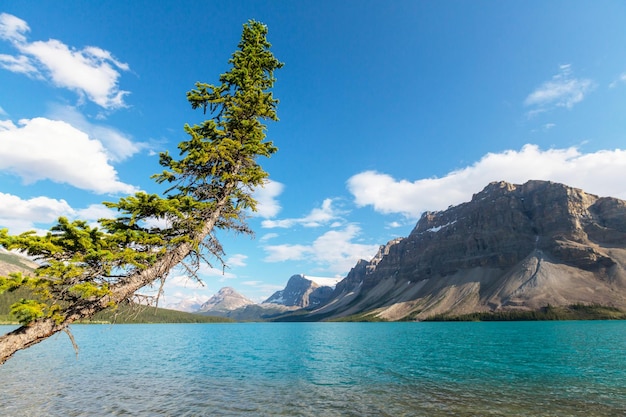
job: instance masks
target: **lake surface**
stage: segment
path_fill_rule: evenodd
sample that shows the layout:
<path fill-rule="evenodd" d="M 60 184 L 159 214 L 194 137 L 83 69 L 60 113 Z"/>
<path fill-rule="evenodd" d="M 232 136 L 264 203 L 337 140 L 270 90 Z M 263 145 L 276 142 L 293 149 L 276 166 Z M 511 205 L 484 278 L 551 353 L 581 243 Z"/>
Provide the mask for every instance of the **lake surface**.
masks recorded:
<path fill-rule="evenodd" d="M 0 368 L 0 416 L 89 416 L 108 415 L 141 416 L 560 416 L 626 416 L 626 321 L 589 321 L 585 322 L 413 323 L 272 323 L 141 325 L 84 325 L 71 327 L 80 350 L 77 358 L 68 337 L 63 333 L 16 355 Z M 11 328 L 0 325 L 2 335 Z"/>

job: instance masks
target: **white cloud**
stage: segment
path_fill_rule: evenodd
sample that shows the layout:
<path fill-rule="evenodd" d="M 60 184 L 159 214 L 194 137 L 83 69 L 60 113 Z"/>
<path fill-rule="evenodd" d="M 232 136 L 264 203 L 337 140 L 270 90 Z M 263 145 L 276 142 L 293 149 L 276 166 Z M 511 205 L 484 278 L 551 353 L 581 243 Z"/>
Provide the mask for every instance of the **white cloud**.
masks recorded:
<path fill-rule="evenodd" d="M 23 199 L 17 196 L 0 192 L 0 228 L 8 228 L 11 234 L 18 234 L 30 230 L 36 230 L 35 224 L 44 224 L 56 221 L 59 216 L 71 216 L 74 212 L 68 203 L 64 200 L 59 200 L 41 196 L 28 199 Z"/>
<path fill-rule="evenodd" d="M 134 143 L 129 136 L 110 126 L 94 124 L 90 122 L 79 112 L 74 107 L 68 106 L 52 105 L 49 114 L 49 118 L 66 122 L 78 129 L 88 134 L 89 138 L 97 138 L 105 147 L 108 158 L 112 161 L 122 161 L 132 156 L 147 146 L 145 143 Z"/>
<path fill-rule="evenodd" d="M 343 230 L 332 230 L 327 232 L 315 240 L 312 246 L 314 255 L 317 262 L 328 264 L 327 271 L 331 273 L 344 274 L 354 266 L 358 260 L 363 259 L 369 260 L 375 255 L 379 248 L 379 245 L 368 245 L 352 242 L 360 233 L 360 229 L 357 225 L 350 224 Z"/>
<path fill-rule="evenodd" d="M 101 204 L 91 204 L 87 208 L 75 210 L 74 212 L 74 216 L 79 219 L 89 221 L 96 221 L 103 218 L 116 218 L 119 213 L 115 210 L 111 209 Z"/>
<path fill-rule="evenodd" d="M 312 209 L 310 213 L 301 218 L 293 218 L 274 220 L 264 220 L 261 224 L 263 228 L 289 228 L 297 225 L 301 225 L 305 227 L 318 227 L 337 219 L 341 212 L 333 207 L 333 200 L 329 198 L 324 200 L 321 207 Z"/>
<path fill-rule="evenodd" d="M 306 278 L 314 282 L 319 285 L 324 286 L 335 287 L 337 283 L 341 281 L 344 277 L 320 277 L 305 275 L 305 279 Z"/>
<path fill-rule="evenodd" d="M 124 97 L 129 92 L 119 90 L 118 81 L 120 74 L 117 69 L 128 70 L 128 66 L 114 59 L 109 52 L 95 47 L 87 47 L 81 50 L 71 49 L 66 45 L 56 40 L 52 39 L 45 42 L 38 41 L 19 47 L 20 51 L 33 57 L 45 70 L 55 85 L 75 91 L 80 95 L 84 94 L 92 101 L 104 108 L 109 109 L 125 107 Z"/>
<path fill-rule="evenodd" d="M 2 68 L 16 73 L 20 73 L 36 78 L 43 79 L 43 77 L 39 75 L 39 71 L 33 64 L 29 58 L 25 56 L 19 56 L 15 57 L 10 55 L 4 54 L 0 54 L 0 68 Z"/>
<path fill-rule="evenodd" d="M 355 243 L 354 239 L 360 234 L 361 230 L 357 225 L 349 224 L 342 230 L 332 230 L 323 234 L 313 241 L 311 245 L 288 244 L 276 245 L 268 245 L 264 249 L 268 254 L 264 261 L 271 262 L 279 262 L 297 260 L 308 260 L 322 266 L 324 272 L 340 275 L 344 274 L 352 268 L 359 259 L 371 259 L 378 250 L 378 245 L 370 245 Z"/>
<path fill-rule="evenodd" d="M 66 183 L 78 188 L 101 194 L 108 193 L 132 193 L 137 191 L 136 187 L 119 181 L 114 167 L 109 164 L 106 151 L 98 140 L 90 139 L 88 135 L 65 122 L 41 118 L 19 120 L 19 127 L 8 121 L 0 121 L 0 170 L 7 170 L 23 178 L 26 183 L 30 183 L 45 179 L 60 183 Z"/>
<path fill-rule="evenodd" d="M 23 20 L 15 16 L 5 13 L 0 13 L 0 39 L 8 40 L 8 41 L 21 43 L 26 41 L 25 34 L 30 31 L 28 24 Z"/>
<path fill-rule="evenodd" d="M 300 219 L 303 225 L 307 227 L 317 227 L 323 224 L 326 224 L 335 219 L 336 219 L 339 214 L 332 205 L 333 202 L 332 199 L 325 199 L 322 204 L 321 208 L 314 208 L 307 216 L 302 219 Z"/>
<path fill-rule="evenodd" d="M 166 281 L 164 288 L 170 289 L 179 288 L 188 288 L 195 289 L 204 288 L 203 283 L 192 277 L 183 274 L 184 275 L 180 275 L 170 276 L 166 279 Z"/>
<path fill-rule="evenodd" d="M 241 254 L 236 254 L 229 257 L 226 262 L 227 266 L 232 267 L 244 267 L 247 265 L 245 261 L 248 257 L 247 255 Z"/>
<path fill-rule="evenodd" d="M 310 246 L 294 244 L 282 244 L 278 245 L 271 245 L 264 247 L 265 251 L 269 253 L 265 260 L 268 262 L 281 262 L 289 260 L 301 260 L 305 258 L 305 256 L 311 254 L 312 251 Z"/>
<path fill-rule="evenodd" d="M 265 234 L 259 239 L 261 242 L 269 240 L 275 238 L 279 236 L 277 233 L 269 233 Z"/>
<path fill-rule="evenodd" d="M 163 292 L 159 298 L 159 306 L 187 311 L 191 311 L 195 305 L 200 305 L 205 302 L 210 298 L 207 287 L 197 280 L 186 275 L 171 275 L 167 277 L 163 286 Z M 141 289 L 141 294 L 156 297 L 160 288 L 161 282 L 157 281 L 153 285 L 147 286 Z"/>
<path fill-rule="evenodd" d="M 184 267 L 180 266 L 176 267 L 166 279 L 164 287 L 164 293 L 168 296 L 168 300 L 171 300 L 171 295 L 177 289 L 198 289 L 205 288 L 205 282 L 206 278 L 219 277 L 219 282 L 223 282 L 227 280 L 236 279 L 237 275 L 227 271 L 229 267 L 245 267 L 247 256 L 242 254 L 235 254 L 226 259 L 226 268 L 217 267 L 217 261 L 214 267 L 202 262 L 197 273 L 199 280 L 192 276 Z"/>
<path fill-rule="evenodd" d="M 622 73 L 617 79 L 609 84 L 609 88 L 614 88 L 618 86 L 619 84 L 626 83 L 626 73 Z"/>
<path fill-rule="evenodd" d="M 124 98 L 130 92 L 119 90 L 120 71 L 129 71 L 129 66 L 115 58 L 110 52 L 94 46 L 87 46 L 80 50 L 66 45 L 58 40 L 52 39 L 41 41 L 27 42 L 26 33 L 30 30 L 26 22 L 12 15 L 1 13 L 0 18 L 0 38 L 10 41 L 21 55 L 13 56 L 4 54 L 0 56 L 0 67 L 18 73 L 23 73 L 35 78 L 44 78 L 49 80 L 58 87 L 66 88 L 79 94 L 81 98 L 85 96 L 93 102 L 106 109 L 125 107 Z"/>
<path fill-rule="evenodd" d="M 170 295 L 170 291 L 165 291 L 160 300 L 160 306 L 165 306 L 165 308 L 189 312 L 193 312 L 197 311 L 197 307 L 200 306 L 210 299 L 210 296 L 206 294 L 200 294 L 196 292 L 181 291 L 177 291 Z"/>
<path fill-rule="evenodd" d="M 384 214 L 399 213 L 413 219 L 417 218 L 425 211 L 442 210 L 451 205 L 469 201 L 474 193 L 479 191 L 490 182 L 502 180 L 518 184 L 531 180 L 548 180 L 583 189 L 587 192 L 603 196 L 610 196 L 626 199 L 626 184 L 623 180 L 623 176 L 626 171 L 626 150 L 603 150 L 593 153 L 583 154 L 576 148 L 541 150 L 535 145 L 525 145 L 520 151 L 508 150 L 501 153 L 490 153 L 471 166 L 451 172 L 443 178 L 430 178 L 413 181 L 395 179 L 389 175 L 372 171 L 361 172 L 348 179 L 347 186 L 359 207 L 370 205 L 377 211 Z"/>
<path fill-rule="evenodd" d="M 254 197 L 257 201 L 257 210 L 255 214 L 263 218 L 270 218 L 276 216 L 282 208 L 276 199 L 282 192 L 284 188 L 283 184 L 279 182 L 268 180 L 262 187 L 258 187 L 254 192 Z"/>
<path fill-rule="evenodd" d="M 97 219 L 104 218 L 112 218 L 116 217 L 116 212 L 100 204 L 94 204 L 82 209 L 73 209 L 64 199 L 55 199 L 44 196 L 40 196 L 26 199 L 10 194 L 0 192 L 0 228 L 8 228 L 11 234 L 18 234 L 30 230 L 34 230 L 40 234 L 44 234 L 57 219 L 62 216 L 71 219 L 78 219 L 87 221 L 96 226 Z"/>
<path fill-rule="evenodd" d="M 527 114 L 530 116 L 549 110 L 554 107 L 564 107 L 570 109 L 576 104 L 582 101 L 587 93 L 591 91 L 595 86 L 593 81 L 589 79 L 579 79 L 571 77 L 571 65 L 560 65 L 559 73 L 552 77 L 550 81 L 545 82 L 531 93 L 524 101 L 524 105 L 534 108 Z"/>

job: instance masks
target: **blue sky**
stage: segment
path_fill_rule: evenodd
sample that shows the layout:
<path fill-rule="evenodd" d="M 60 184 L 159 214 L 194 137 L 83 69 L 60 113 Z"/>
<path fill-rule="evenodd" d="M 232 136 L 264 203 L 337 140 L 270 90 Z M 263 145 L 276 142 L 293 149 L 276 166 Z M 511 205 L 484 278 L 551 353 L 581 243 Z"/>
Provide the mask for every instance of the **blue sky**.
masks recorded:
<path fill-rule="evenodd" d="M 626 30 L 626 3 L 619 1 L 220 1 L 98 1 L 17 1 L 3 3 L 0 19 L 0 225 L 15 233 L 31 229 L 46 230 L 59 215 L 90 220 L 112 215 L 100 204 L 139 190 L 161 191 L 148 177 L 159 171 L 158 152 L 172 150 L 185 138 L 182 126 L 203 120 L 202 112 L 191 110 L 184 95 L 197 81 L 217 83 L 248 19 L 267 23 L 273 52 L 286 65 L 276 73 L 279 122 L 268 125 L 268 136 L 279 148 L 279 153 L 262 162 L 272 181 L 258 191 L 259 212 L 249 220 L 256 238 L 226 233 L 220 236 L 227 253 L 227 269 L 206 267 L 202 271 L 205 287 L 198 287 L 175 270 L 166 284 L 164 303 L 172 305 L 192 297 L 203 301 L 226 285 L 259 302 L 268 297 L 297 272 L 316 277 L 344 277 L 359 258 L 371 259 L 379 246 L 396 237 L 408 235 L 424 210 L 440 210 L 465 201 L 495 179 L 521 183 L 533 178 L 559 181 L 602 196 L 626 197 Z"/>

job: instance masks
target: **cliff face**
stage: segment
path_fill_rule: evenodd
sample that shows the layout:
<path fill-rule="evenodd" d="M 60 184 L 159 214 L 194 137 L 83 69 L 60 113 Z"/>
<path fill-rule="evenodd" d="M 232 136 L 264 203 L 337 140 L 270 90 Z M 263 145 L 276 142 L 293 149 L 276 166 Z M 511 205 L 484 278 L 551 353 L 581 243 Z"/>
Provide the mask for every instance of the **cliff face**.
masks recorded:
<path fill-rule="evenodd" d="M 321 286 L 311 280 L 307 279 L 304 275 L 293 275 L 289 280 L 285 288 L 276 292 L 265 301 L 264 304 L 275 304 L 293 307 L 309 308 L 319 306 L 328 300 L 333 291 L 331 287 Z"/>
<path fill-rule="evenodd" d="M 542 181 L 530 181 L 522 185 L 499 182 L 491 183 L 468 202 L 439 212 L 425 212 L 408 237 L 394 240 L 383 246 L 371 261 L 360 261 L 337 286 L 329 302 L 314 312 L 319 317 L 337 317 L 374 310 L 377 315 L 385 319 L 423 318 L 436 314 L 462 314 L 478 311 L 492 311 L 511 309 L 534 309 L 550 304 L 596 303 L 626 308 L 626 201 L 610 198 L 601 198 L 561 184 Z"/>

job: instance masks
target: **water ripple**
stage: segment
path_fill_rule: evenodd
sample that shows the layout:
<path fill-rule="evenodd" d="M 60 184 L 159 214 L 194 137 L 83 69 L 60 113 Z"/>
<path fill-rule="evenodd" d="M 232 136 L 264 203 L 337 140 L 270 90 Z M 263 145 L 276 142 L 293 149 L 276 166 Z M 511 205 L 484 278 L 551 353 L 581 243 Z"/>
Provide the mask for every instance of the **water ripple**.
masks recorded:
<path fill-rule="evenodd" d="M 73 331 L 81 350 L 77 360 L 67 338 L 55 337 L 19 354 L 0 368 L 0 416 L 314 416 L 609 416 L 626 415 L 626 322 L 561 322 L 553 323 L 301 323 L 201 325 L 147 325 L 75 326 Z"/>

